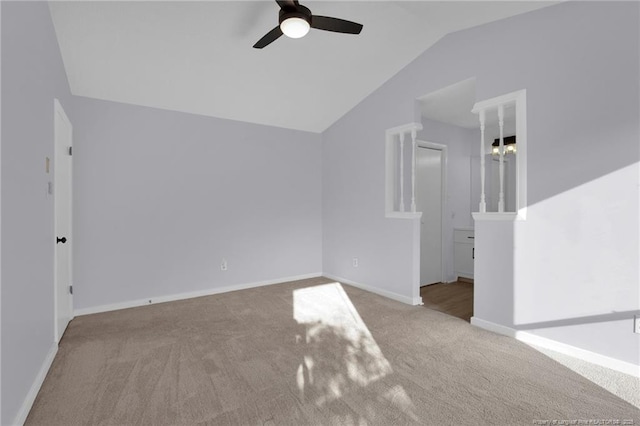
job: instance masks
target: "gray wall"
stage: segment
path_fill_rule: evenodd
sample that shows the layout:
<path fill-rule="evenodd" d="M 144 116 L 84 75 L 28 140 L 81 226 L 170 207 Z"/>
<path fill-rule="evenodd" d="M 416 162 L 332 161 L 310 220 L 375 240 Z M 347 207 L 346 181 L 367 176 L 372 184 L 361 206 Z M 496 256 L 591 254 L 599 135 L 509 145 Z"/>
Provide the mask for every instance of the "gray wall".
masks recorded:
<path fill-rule="evenodd" d="M 466 79 L 476 76 L 478 101 L 522 89 L 527 89 L 528 127 L 528 219 L 479 247 L 495 247 L 512 235 L 516 249 L 514 272 L 504 271 L 500 274 L 513 277 L 509 289 L 495 295 L 483 312 L 507 310 L 508 315 L 496 315 L 496 321 L 631 363 L 640 364 L 640 335 L 631 333 L 633 312 L 639 310 L 638 231 L 638 124 L 639 4 L 628 2 L 568 2 L 512 18 L 448 35 L 372 94 L 323 134 L 323 265 L 326 272 L 411 297 L 413 293 L 414 241 L 409 221 L 384 218 L 384 141 L 385 129 L 421 119 L 415 98 Z M 366 260 L 358 269 L 350 267 L 349 257 L 357 254 Z M 481 233 L 491 240 L 492 231 Z"/>
<path fill-rule="evenodd" d="M 78 309 L 148 298 L 192 292 L 321 272 L 321 190 L 320 135 L 98 100 L 76 97 L 74 101 L 74 262 L 74 305 Z M 224 257 L 228 263 L 228 270 L 223 272 L 219 267 Z"/>
<path fill-rule="evenodd" d="M 48 176 L 45 172 L 45 157 L 53 158 L 53 99 L 58 97 L 66 111 L 70 113 L 70 94 L 47 4 L 39 2 L 1 2 L 2 14 L 1 52 L 2 74 L 2 153 L 1 178 L 2 210 L 1 216 L 2 242 L 1 360 L 2 392 L 2 424 L 10 424 L 17 414 L 47 354 L 54 346 L 53 299 L 53 198 L 47 195 L 47 181 L 53 179 L 53 169 Z"/>

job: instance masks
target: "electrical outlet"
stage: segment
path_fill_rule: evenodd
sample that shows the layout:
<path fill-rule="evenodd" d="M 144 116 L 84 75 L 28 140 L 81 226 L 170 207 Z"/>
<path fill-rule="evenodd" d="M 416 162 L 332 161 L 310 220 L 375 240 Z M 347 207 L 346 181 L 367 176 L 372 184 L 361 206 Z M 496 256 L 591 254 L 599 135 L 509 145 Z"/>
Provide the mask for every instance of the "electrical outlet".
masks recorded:
<path fill-rule="evenodd" d="M 634 333 L 636 333 L 640 334 L 640 315 L 634 315 Z"/>
<path fill-rule="evenodd" d="M 228 267 L 226 259 L 223 259 L 221 263 L 220 269 L 222 270 L 220 271 L 225 271 L 229 268 Z"/>
<path fill-rule="evenodd" d="M 357 268 L 359 264 L 358 259 L 359 258 L 353 258 L 352 261 L 352 266 Z"/>

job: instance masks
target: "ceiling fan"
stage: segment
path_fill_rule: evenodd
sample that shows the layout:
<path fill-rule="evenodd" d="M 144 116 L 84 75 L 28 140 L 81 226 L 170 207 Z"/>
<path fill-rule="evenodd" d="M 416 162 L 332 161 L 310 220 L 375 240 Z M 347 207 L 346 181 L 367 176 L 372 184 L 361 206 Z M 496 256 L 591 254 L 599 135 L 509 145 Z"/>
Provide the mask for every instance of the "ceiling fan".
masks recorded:
<path fill-rule="evenodd" d="M 306 35 L 311 28 L 341 33 L 352 34 L 359 34 L 363 27 L 363 25 L 350 21 L 337 18 L 323 16 L 313 15 L 309 9 L 301 4 L 296 0 L 275 0 L 280 7 L 279 16 L 279 25 L 274 28 L 259 40 L 253 47 L 258 49 L 262 49 L 273 42 L 284 34 L 291 38 L 300 38 Z"/>

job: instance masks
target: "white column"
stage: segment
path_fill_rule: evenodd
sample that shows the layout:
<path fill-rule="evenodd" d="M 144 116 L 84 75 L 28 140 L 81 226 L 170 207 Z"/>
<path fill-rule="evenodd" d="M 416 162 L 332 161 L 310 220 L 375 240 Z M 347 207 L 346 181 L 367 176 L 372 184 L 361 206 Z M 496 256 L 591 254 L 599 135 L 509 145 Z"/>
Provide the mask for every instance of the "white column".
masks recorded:
<path fill-rule="evenodd" d="M 404 199 L 404 132 L 401 132 L 400 135 L 400 212 L 405 212 Z"/>
<path fill-rule="evenodd" d="M 500 136 L 499 143 L 499 170 L 500 188 L 498 206 L 498 212 L 504 212 L 504 146 L 504 105 L 499 105 L 498 109 L 499 127 Z"/>
<path fill-rule="evenodd" d="M 411 133 L 412 141 L 412 189 L 411 208 L 411 212 L 416 212 L 416 201 L 415 203 L 416 186 L 415 182 L 416 176 L 416 140 L 417 132 L 414 128 Z"/>
<path fill-rule="evenodd" d="M 485 181 L 485 109 L 479 111 L 480 128 L 481 134 L 480 157 L 480 171 L 481 189 L 479 209 L 479 213 L 485 213 L 486 211 Z"/>

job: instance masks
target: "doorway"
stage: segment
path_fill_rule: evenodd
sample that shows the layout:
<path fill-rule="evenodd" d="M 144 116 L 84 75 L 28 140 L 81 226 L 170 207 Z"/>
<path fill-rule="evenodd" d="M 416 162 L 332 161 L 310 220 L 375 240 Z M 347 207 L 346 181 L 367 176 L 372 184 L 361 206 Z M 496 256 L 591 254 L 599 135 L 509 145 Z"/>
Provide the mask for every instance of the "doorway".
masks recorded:
<path fill-rule="evenodd" d="M 446 180 L 446 146 L 428 142 L 418 141 L 416 157 L 416 204 L 417 210 L 422 212 L 420 238 L 420 287 L 443 282 L 443 226 Z"/>
<path fill-rule="evenodd" d="M 54 337 L 56 342 L 60 341 L 68 324 L 73 317 L 72 282 L 72 133 L 72 126 L 60 102 L 55 98 L 54 103 L 54 181 L 53 186 L 54 206 Z"/>
<path fill-rule="evenodd" d="M 439 89 L 418 98 L 416 105 L 422 126 L 421 139 L 441 143 L 447 149 L 443 151 L 441 238 L 442 255 L 441 262 L 441 279 L 436 283 L 437 277 L 420 279 L 419 295 L 425 307 L 436 310 L 468 320 L 473 314 L 473 284 L 459 281 L 461 266 L 455 250 L 457 242 L 456 235 L 458 231 L 464 230 L 473 238 L 474 221 L 472 215 L 472 198 L 475 193 L 474 185 L 477 180 L 473 172 L 471 156 L 479 152 L 479 118 L 472 111 L 476 101 L 476 78 L 470 78 Z M 469 262 L 473 263 L 473 250 L 469 250 Z M 420 243 L 426 238 L 420 230 Z M 420 263 L 421 271 L 424 266 Z"/>

